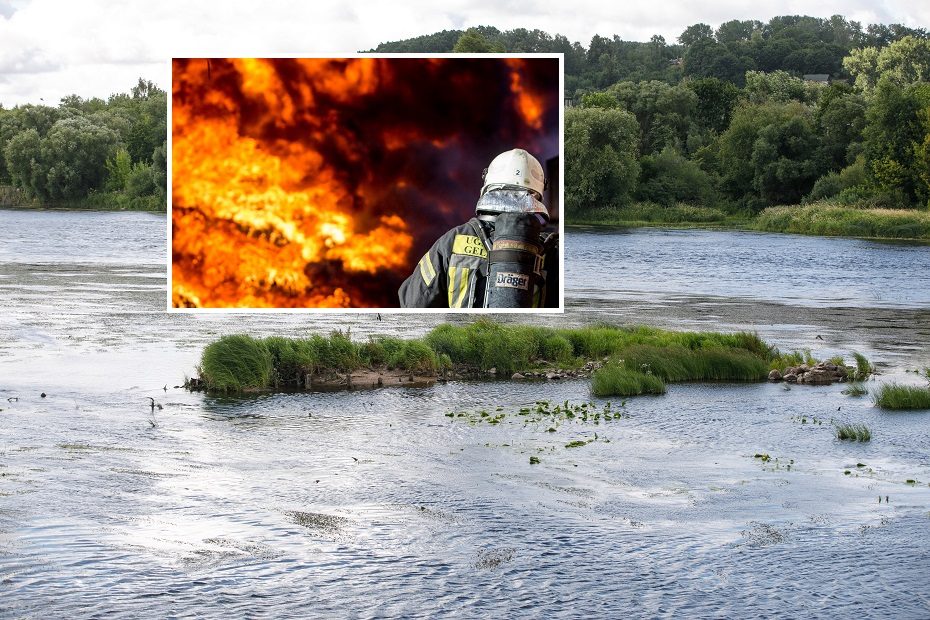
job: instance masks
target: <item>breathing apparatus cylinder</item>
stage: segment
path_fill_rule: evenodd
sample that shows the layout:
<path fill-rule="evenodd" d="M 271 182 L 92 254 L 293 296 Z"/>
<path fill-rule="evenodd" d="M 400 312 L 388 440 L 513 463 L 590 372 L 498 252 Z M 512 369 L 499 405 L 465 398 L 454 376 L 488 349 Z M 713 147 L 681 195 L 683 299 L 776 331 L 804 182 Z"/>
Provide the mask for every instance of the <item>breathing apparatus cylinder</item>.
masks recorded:
<path fill-rule="evenodd" d="M 500 213 L 496 219 L 489 258 L 487 285 L 485 296 L 485 308 L 532 308 L 536 285 L 540 279 L 543 248 L 540 240 L 541 220 L 535 213 Z"/>

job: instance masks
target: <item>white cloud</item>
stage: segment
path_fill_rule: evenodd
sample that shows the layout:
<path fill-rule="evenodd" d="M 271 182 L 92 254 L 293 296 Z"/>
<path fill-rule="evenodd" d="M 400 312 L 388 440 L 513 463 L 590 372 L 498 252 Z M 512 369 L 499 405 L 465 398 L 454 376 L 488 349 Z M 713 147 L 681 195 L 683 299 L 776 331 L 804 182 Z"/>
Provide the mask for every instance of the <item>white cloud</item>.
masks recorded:
<path fill-rule="evenodd" d="M 173 56 L 247 56 L 340 53 L 372 48 L 381 42 L 478 25 L 493 25 L 503 29 L 526 27 L 561 33 L 586 45 L 594 33 L 609 37 L 615 34 L 626 40 L 645 40 L 658 33 L 672 44 L 687 25 L 703 21 L 715 27 L 729 19 L 769 19 L 775 15 L 804 14 L 826 17 L 836 13 L 863 22 L 903 23 L 912 27 L 930 27 L 930 4 L 890 0 L 759 0 L 750 5 L 732 0 L 697 3 L 680 0 L 622 5 L 595 0 L 499 0 L 495 3 L 472 0 L 448 0 L 438 10 L 432 0 L 416 0 L 404 3 L 282 0 L 257 3 L 252 0 L 202 1 L 194 3 L 178 0 L 113 2 L 106 0 L 31 0 L 0 0 L 0 100 L 5 106 L 38 101 L 54 102 L 72 92 L 88 98 L 126 91 L 142 76 L 166 87 L 169 80 L 168 59 Z"/>

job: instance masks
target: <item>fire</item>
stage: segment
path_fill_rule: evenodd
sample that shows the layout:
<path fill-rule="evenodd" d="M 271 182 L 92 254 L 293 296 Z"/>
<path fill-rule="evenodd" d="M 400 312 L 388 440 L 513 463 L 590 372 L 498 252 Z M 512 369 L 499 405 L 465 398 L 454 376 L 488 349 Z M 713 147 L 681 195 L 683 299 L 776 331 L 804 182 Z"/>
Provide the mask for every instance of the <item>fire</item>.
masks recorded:
<path fill-rule="evenodd" d="M 523 84 L 522 74 L 524 70 L 525 60 L 517 58 L 507 58 L 507 62 L 510 67 L 511 89 L 516 98 L 517 108 L 528 125 L 535 129 L 540 129 L 542 125 L 542 118 L 545 107 L 543 98 L 533 92 Z"/>
<path fill-rule="evenodd" d="M 439 104 L 424 99 L 415 80 L 447 80 L 451 61 L 356 58 L 352 59 L 275 59 L 175 60 L 173 66 L 172 231 L 172 300 L 175 307 L 371 307 L 396 305 L 396 289 L 440 227 L 446 227 L 475 205 L 459 199 L 469 180 L 438 166 L 441 160 L 464 162 L 469 171 L 476 165 L 461 154 L 475 147 L 460 136 L 467 128 L 445 121 L 441 114 L 456 102 L 447 94 L 437 93 Z M 507 58 L 509 100 L 518 119 L 514 135 L 541 129 L 547 106 L 543 97 L 525 85 L 526 67 Z M 423 119 L 420 104 L 430 110 Z M 432 166 L 443 173 L 430 176 Z"/>

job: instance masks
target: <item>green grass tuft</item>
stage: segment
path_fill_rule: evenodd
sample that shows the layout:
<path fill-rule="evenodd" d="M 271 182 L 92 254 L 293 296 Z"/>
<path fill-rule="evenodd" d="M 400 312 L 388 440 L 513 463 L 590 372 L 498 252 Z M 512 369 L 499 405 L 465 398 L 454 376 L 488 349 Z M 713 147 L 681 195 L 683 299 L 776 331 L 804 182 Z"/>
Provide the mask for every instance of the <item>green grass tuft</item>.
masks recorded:
<path fill-rule="evenodd" d="M 237 391 L 268 388 L 271 384 L 273 372 L 272 354 L 263 341 L 247 335 L 231 335 L 223 337 L 207 346 L 204 350 L 200 365 L 200 373 L 206 389 L 218 391 Z"/>
<path fill-rule="evenodd" d="M 658 376 L 626 368 L 615 363 L 608 363 L 593 374 L 592 379 L 591 390 L 594 395 L 599 397 L 618 396 L 632 396 L 646 394 L 664 394 L 666 390 L 665 383 Z"/>
<path fill-rule="evenodd" d="M 759 381 L 766 378 L 768 371 L 768 364 L 760 357 L 744 349 L 715 347 L 691 350 L 679 345 L 664 347 L 658 347 L 646 345 L 636 345 L 623 352 L 623 364 L 625 368 L 653 374 L 665 381 L 671 382 L 692 381 Z"/>
<path fill-rule="evenodd" d="M 861 382 L 855 381 L 850 383 L 848 387 L 841 392 L 844 394 L 853 397 L 860 397 L 868 394 L 868 390 Z"/>
<path fill-rule="evenodd" d="M 881 386 L 873 395 L 874 403 L 881 408 L 892 410 L 915 410 L 930 409 L 930 389 L 923 387 L 903 385 L 895 383 L 888 383 Z"/>
<path fill-rule="evenodd" d="M 835 435 L 838 440 L 862 442 L 867 442 L 871 440 L 871 431 L 865 424 L 835 424 Z"/>
<path fill-rule="evenodd" d="M 875 372 L 875 368 L 865 356 L 857 352 L 853 352 L 853 356 L 856 362 L 856 370 L 855 370 L 852 378 L 857 381 L 861 381 L 866 379 Z"/>

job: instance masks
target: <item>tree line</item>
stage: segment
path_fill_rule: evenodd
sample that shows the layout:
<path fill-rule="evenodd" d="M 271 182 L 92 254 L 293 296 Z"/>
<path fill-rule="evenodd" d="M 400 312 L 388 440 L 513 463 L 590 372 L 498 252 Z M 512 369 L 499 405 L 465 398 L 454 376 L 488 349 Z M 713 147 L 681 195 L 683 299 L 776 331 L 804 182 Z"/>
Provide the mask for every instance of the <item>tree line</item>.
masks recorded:
<path fill-rule="evenodd" d="M 675 84 L 685 79 L 712 77 L 743 86 L 746 72 L 783 70 L 798 76 L 806 74 L 828 74 L 835 78 L 849 77 L 842 60 L 854 49 L 885 47 L 907 36 L 925 40 L 929 33 L 923 28 L 914 29 L 898 24 L 873 24 L 864 26 L 859 22 L 836 15 L 828 19 L 805 16 L 777 16 L 766 22 L 755 20 L 731 20 L 714 29 L 703 23 L 691 25 L 682 32 L 677 43 L 669 43 L 660 35 L 654 35 L 648 42 L 626 41 L 615 35 L 610 38 L 595 34 L 586 47 L 562 35 L 521 28 L 504 31 L 488 26 L 459 30 L 449 30 L 399 41 L 382 43 L 370 51 L 392 53 L 504 52 L 523 53 L 563 53 L 565 57 L 566 95 L 576 98 L 591 90 L 601 90 L 620 81 L 660 81 Z"/>
<path fill-rule="evenodd" d="M 842 204 L 883 208 L 930 208 L 930 41 L 907 36 L 884 47 L 854 49 L 842 62 L 851 79 L 828 84 L 806 81 L 785 71 L 746 71 L 743 87 L 715 77 L 689 79 L 674 85 L 657 81 L 621 81 L 603 90 L 583 94 L 579 105 L 566 111 L 566 203 L 569 210 L 579 211 L 607 207 L 622 207 L 633 202 L 650 202 L 668 206 L 679 203 L 723 206 L 733 210 L 759 211 L 767 207 L 829 199 Z"/>
<path fill-rule="evenodd" d="M 0 106 L 0 185 L 17 190 L 21 196 L 11 196 L 7 190 L 4 201 L 11 202 L 25 200 L 32 203 L 104 208 L 164 209 L 166 204 L 167 170 L 167 94 L 151 82 L 141 79 L 130 92 L 112 95 L 106 100 L 98 98 L 86 99 L 73 95 L 63 98 L 57 107 L 29 104 L 6 109 Z"/>
<path fill-rule="evenodd" d="M 827 19 L 802 16 L 779 16 L 767 22 L 733 19 L 715 30 L 703 23 L 687 27 L 673 46 L 657 35 L 648 42 L 631 42 L 594 35 L 587 49 L 561 35 L 519 29 L 504 32 L 488 27 L 439 33 L 378 46 L 375 51 L 558 52 L 565 53 L 566 87 L 566 206 L 568 213 L 627 206 L 635 202 L 724 206 L 728 209 L 758 211 L 768 206 L 828 199 L 858 206 L 901 208 L 930 205 L 930 39 L 926 30 L 896 25 L 862 25 L 838 15 Z"/>

